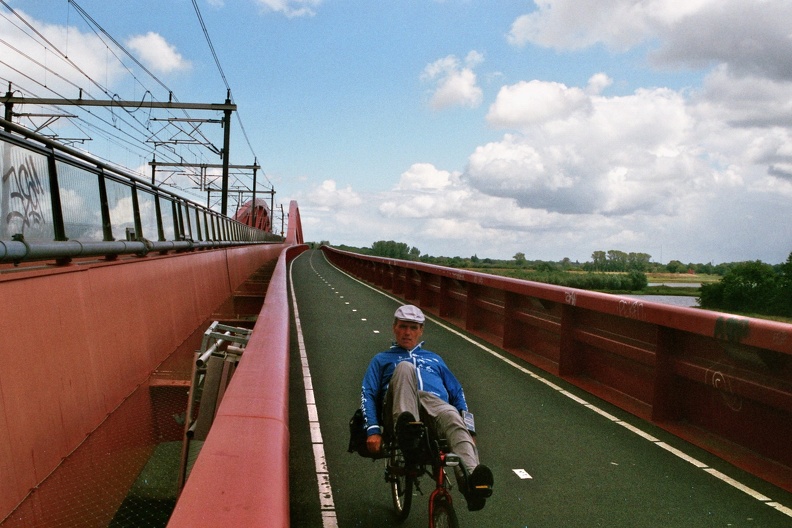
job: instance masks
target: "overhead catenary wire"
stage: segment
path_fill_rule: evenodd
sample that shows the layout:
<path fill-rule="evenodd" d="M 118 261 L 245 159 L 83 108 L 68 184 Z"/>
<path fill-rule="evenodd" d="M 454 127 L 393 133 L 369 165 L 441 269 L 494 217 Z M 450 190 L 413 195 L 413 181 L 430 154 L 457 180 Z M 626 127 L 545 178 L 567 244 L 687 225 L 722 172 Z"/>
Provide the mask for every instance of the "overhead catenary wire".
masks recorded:
<path fill-rule="evenodd" d="M 196 0 L 191 0 L 200 25 L 204 34 L 208 46 L 213 57 L 218 70 L 230 97 L 232 92 L 213 44 L 199 7 Z M 244 138 L 251 152 L 255 158 L 257 158 L 242 121 L 239 111 L 235 113 Z M 263 175 L 272 188 L 272 184 L 264 172 Z"/>
<path fill-rule="evenodd" d="M 4 6 L 27 28 L 39 39 L 46 44 L 46 49 L 51 50 L 53 54 L 73 68 L 107 96 L 113 98 L 118 97 L 91 76 L 72 60 L 49 39 L 4 0 L 0 0 L 0 4 Z M 84 16 L 87 23 L 94 24 L 111 43 L 119 48 L 160 85 L 166 89 L 172 98 L 172 91 L 138 61 L 100 26 L 73 0 L 69 0 L 69 4 L 74 6 L 80 14 Z M 136 124 L 127 122 L 124 123 L 134 129 L 138 127 L 150 134 L 148 127 L 131 114 L 135 111 L 126 111 L 132 117 Z M 65 79 L 50 67 L 35 60 L 37 65 L 43 68 L 45 72 L 50 72 L 76 87 L 74 83 Z M 88 91 L 80 89 L 81 95 L 93 98 Z M 186 135 L 192 137 L 188 131 L 176 126 L 174 127 Z M 61 97 L 64 97 L 42 83 L 37 83 Z M 124 65 L 137 82 L 143 85 L 141 81 Z M 206 137 L 202 136 L 202 144 L 211 143 Z M 16 27 L 23 30 L 20 26 L 4 16 Z M 19 52 L 29 60 L 33 60 L 29 55 Z M 109 111 L 113 115 L 113 119 L 117 119 L 111 107 Z M 32 39 L 36 40 L 28 31 L 24 31 Z M 117 129 L 118 127 L 106 121 L 104 122 Z M 119 62 L 123 65 L 122 61 L 114 54 Z M 86 109 L 88 114 L 96 115 Z"/>
<path fill-rule="evenodd" d="M 12 8 L 4 1 L 0 1 L 14 16 L 14 20 L 5 15 L 1 16 L 32 40 L 39 43 L 36 37 L 41 39 L 46 43 L 45 50 L 50 50 L 52 55 L 59 58 L 76 70 L 104 93 L 109 94 L 110 92 L 71 60 L 53 43 L 49 40 L 19 13 Z M 111 107 L 112 123 L 88 109 L 83 109 L 83 111 L 128 137 L 127 145 L 146 151 L 150 150 L 144 143 L 133 135 L 120 128 L 115 121 L 122 121 L 131 131 L 137 128 L 144 129 L 148 128 L 131 114 L 133 122 L 126 121 L 123 117 L 118 117 Z M 80 92 L 81 97 L 93 98 L 90 93 L 77 85 L 50 66 L 35 59 L 28 53 L 14 46 L 5 40 L 0 42 L 21 57 L 74 88 Z M 53 87 L 39 81 L 5 61 L 2 64 L 33 83 L 50 92 L 66 100 L 71 99 L 58 92 Z M 104 137 L 114 136 L 118 138 L 119 136 L 103 130 Z M 35 90 L 27 89 L 30 94 L 35 95 Z M 143 145 L 136 147 L 134 141 L 138 141 Z M 15 20 L 20 20 L 24 27 L 17 24 Z M 75 119 L 86 121 L 82 116 Z M 102 129 L 94 125 L 98 130 Z"/>
<path fill-rule="evenodd" d="M 166 125 L 152 128 L 151 109 L 147 115 L 141 115 L 139 108 L 124 109 L 123 113 L 112 107 L 106 107 L 101 111 L 91 111 L 88 107 L 80 106 L 79 116 L 69 116 L 70 124 L 85 137 L 84 142 L 99 137 L 143 159 L 154 156 L 157 160 L 177 162 L 192 158 L 206 162 L 205 151 L 193 147 L 200 146 L 217 154 L 221 153 L 198 125 L 181 126 L 180 122 L 192 122 L 185 110 L 188 119 L 169 118 Z M 43 90 L 66 100 L 96 99 L 76 78 L 57 65 L 59 61 L 74 71 L 110 99 L 121 99 L 107 84 L 97 80 L 69 54 L 69 21 L 66 30 L 65 50 L 39 29 L 34 21 L 27 20 L 24 13 L 18 12 L 5 0 L 0 0 L 0 4 L 11 14 L 0 13 L 3 18 L 24 36 L 43 48 L 45 56 L 55 60 L 37 60 L 30 52 L 30 45 L 21 46 L 0 39 L 0 46 L 4 46 L 17 56 L 34 65 L 34 67 L 19 66 L 19 61 L 6 61 L 12 55 L 4 55 L 0 64 L 33 85 L 28 86 L 16 79 L 7 79 L 8 84 L 25 97 L 40 97 L 36 92 Z M 135 83 L 145 89 L 144 97 L 134 99 L 143 102 L 147 97 L 154 101 L 159 99 L 135 70 L 137 68 L 167 92 L 168 100 L 178 101 L 172 90 L 110 34 L 74 0 L 67 0 L 68 5 L 76 11 L 94 34 L 107 48 L 107 60 L 117 61 Z M 196 2 L 192 2 L 221 77 L 231 99 L 231 89 Z M 58 92 L 57 84 L 73 88 L 80 96 L 68 97 Z M 237 119 L 249 149 L 256 156 L 238 111 Z M 44 82 L 38 81 L 31 73 L 37 69 L 45 73 Z M 258 172 L 259 181 L 257 189 L 263 179 L 272 186 L 266 173 Z M 235 184 L 242 185 L 240 174 L 232 174 Z M 47 83 L 49 75 L 60 83 Z M 103 110 L 109 112 L 110 116 L 101 117 Z M 128 64 L 123 57 L 127 57 L 132 61 Z"/>

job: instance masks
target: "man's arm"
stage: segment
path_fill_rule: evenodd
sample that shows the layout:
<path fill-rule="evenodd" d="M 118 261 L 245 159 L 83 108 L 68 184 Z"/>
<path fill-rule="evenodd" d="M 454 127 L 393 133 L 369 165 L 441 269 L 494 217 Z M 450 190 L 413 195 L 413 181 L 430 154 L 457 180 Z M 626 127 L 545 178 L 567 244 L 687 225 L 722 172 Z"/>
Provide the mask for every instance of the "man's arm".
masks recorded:
<path fill-rule="evenodd" d="M 376 442 L 376 440 L 372 440 L 372 436 L 380 436 L 379 444 L 381 444 L 381 437 L 382 429 L 379 423 L 377 404 L 380 390 L 381 376 L 381 371 L 376 355 L 370 363 L 368 368 L 364 376 L 361 391 L 361 408 L 363 412 L 364 422 L 368 437 L 367 444 L 371 452 L 371 444 Z"/>
<path fill-rule="evenodd" d="M 449 403 L 462 413 L 464 411 L 468 411 L 468 407 L 462 386 L 460 383 L 444 362 L 442 371 L 443 381 L 449 396 Z"/>

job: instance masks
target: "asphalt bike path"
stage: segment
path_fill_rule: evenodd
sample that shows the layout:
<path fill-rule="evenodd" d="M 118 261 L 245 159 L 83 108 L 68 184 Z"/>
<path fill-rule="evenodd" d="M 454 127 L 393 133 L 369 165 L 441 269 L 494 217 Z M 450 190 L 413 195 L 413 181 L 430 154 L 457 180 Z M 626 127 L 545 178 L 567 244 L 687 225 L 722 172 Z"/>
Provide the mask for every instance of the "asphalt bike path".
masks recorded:
<path fill-rule="evenodd" d="M 481 460 L 491 468 L 495 478 L 494 493 L 482 512 L 468 512 L 464 498 L 456 488 L 452 492 L 461 527 L 613 527 L 633 528 L 682 527 L 717 527 L 792 528 L 792 495 L 743 471 L 515 357 L 428 315 L 424 333 L 425 347 L 440 354 L 463 385 L 470 410 L 475 414 Z M 293 308 L 291 333 L 290 464 L 291 522 L 294 527 L 354 527 L 427 526 L 428 497 L 434 482 L 428 476 L 421 479 L 423 494 L 415 495 L 411 512 L 404 524 L 397 523 L 392 509 L 389 485 L 384 480 L 384 460 L 374 461 L 347 452 L 348 420 L 359 404 L 362 377 L 370 358 L 392 344 L 392 317 L 400 301 L 334 268 L 318 250 L 305 252 L 293 261 L 290 272 Z"/>

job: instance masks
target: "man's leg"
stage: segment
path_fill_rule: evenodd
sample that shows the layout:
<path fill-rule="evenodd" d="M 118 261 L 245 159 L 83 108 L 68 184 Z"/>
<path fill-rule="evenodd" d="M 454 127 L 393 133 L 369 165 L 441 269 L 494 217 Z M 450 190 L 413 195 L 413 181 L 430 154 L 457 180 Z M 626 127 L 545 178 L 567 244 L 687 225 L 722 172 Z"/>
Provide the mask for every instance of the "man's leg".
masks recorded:
<path fill-rule="evenodd" d="M 466 479 L 463 468 L 458 467 L 455 472 L 457 481 L 466 498 L 470 512 L 482 509 L 485 505 L 486 499 L 492 495 L 493 477 L 491 470 L 486 466 L 479 463 L 479 457 L 477 448 L 458 410 L 430 393 L 418 392 L 422 409 L 430 418 L 430 424 L 439 438 L 445 438 L 451 451 L 459 456 L 468 474 Z"/>
<path fill-rule="evenodd" d="M 415 369 L 412 363 L 408 361 L 401 361 L 395 368 L 385 397 L 383 415 L 387 429 L 391 434 L 398 418 L 403 412 L 408 412 L 416 419 L 419 415 L 417 383 Z"/>
<path fill-rule="evenodd" d="M 471 471 L 479 464 L 479 458 L 478 451 L 459 411 L 455 408 L 434 395 L 426 392 L 419 392 L 421 406 L 432 420 L 430 425 L 437 436 L 446 439 L 451 451 L 460 456 L 463 464 Z"/>

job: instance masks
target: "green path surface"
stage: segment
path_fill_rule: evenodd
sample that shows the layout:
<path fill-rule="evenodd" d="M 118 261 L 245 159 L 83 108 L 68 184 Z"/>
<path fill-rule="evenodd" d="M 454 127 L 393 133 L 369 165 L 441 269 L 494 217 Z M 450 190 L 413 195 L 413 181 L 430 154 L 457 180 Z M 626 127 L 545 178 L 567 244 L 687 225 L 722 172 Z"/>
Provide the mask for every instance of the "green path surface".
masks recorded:
<path fill-rule="evenodd" d="M 462 495 L 453 490 L 461 527 L 741 527 L 786 528 L 792 527 L 792 495 L 750 475 L 697 448 L 487 344 L 487 348 L 509 360 L 502 359 L 463 337 L 458 329 L 452 332 L 431 319 L 424 330 L 425 348 L 440 353 L 463 384 L 471 410 L 475 413 L 482 461 L 491 467 L 495 476 L 494 495 L 481 512 L 468 512 Z M 347 453 L 347 421 L 358 404 L 362 375 L 372 355 L 390 346 L 392 316 L 399 303 L 331 267 L 319 251 L 308 251 L 293 262 L 292 277 L 320 423 L 334 507 L 339 527 L 426 526 L 430 479 L 424 478 L 424 496 L 416 495 L 409 519 L 399 526 L 391 510 L 389 489 L 383 478 L 384 464 Z M 292 327 L 290 450 L 292 527 L 322 527 L 322 516 L 295 323 Z M 711 475 L 716 470 L 766 497 L 757 498 Z M 662 446 L 668 445 L 701 464 L 690 463 Z M 532 478 L 521 478 L 515 470 L 525 470 Z M 768 505 L 778 503 L 787 513 Z"/>

